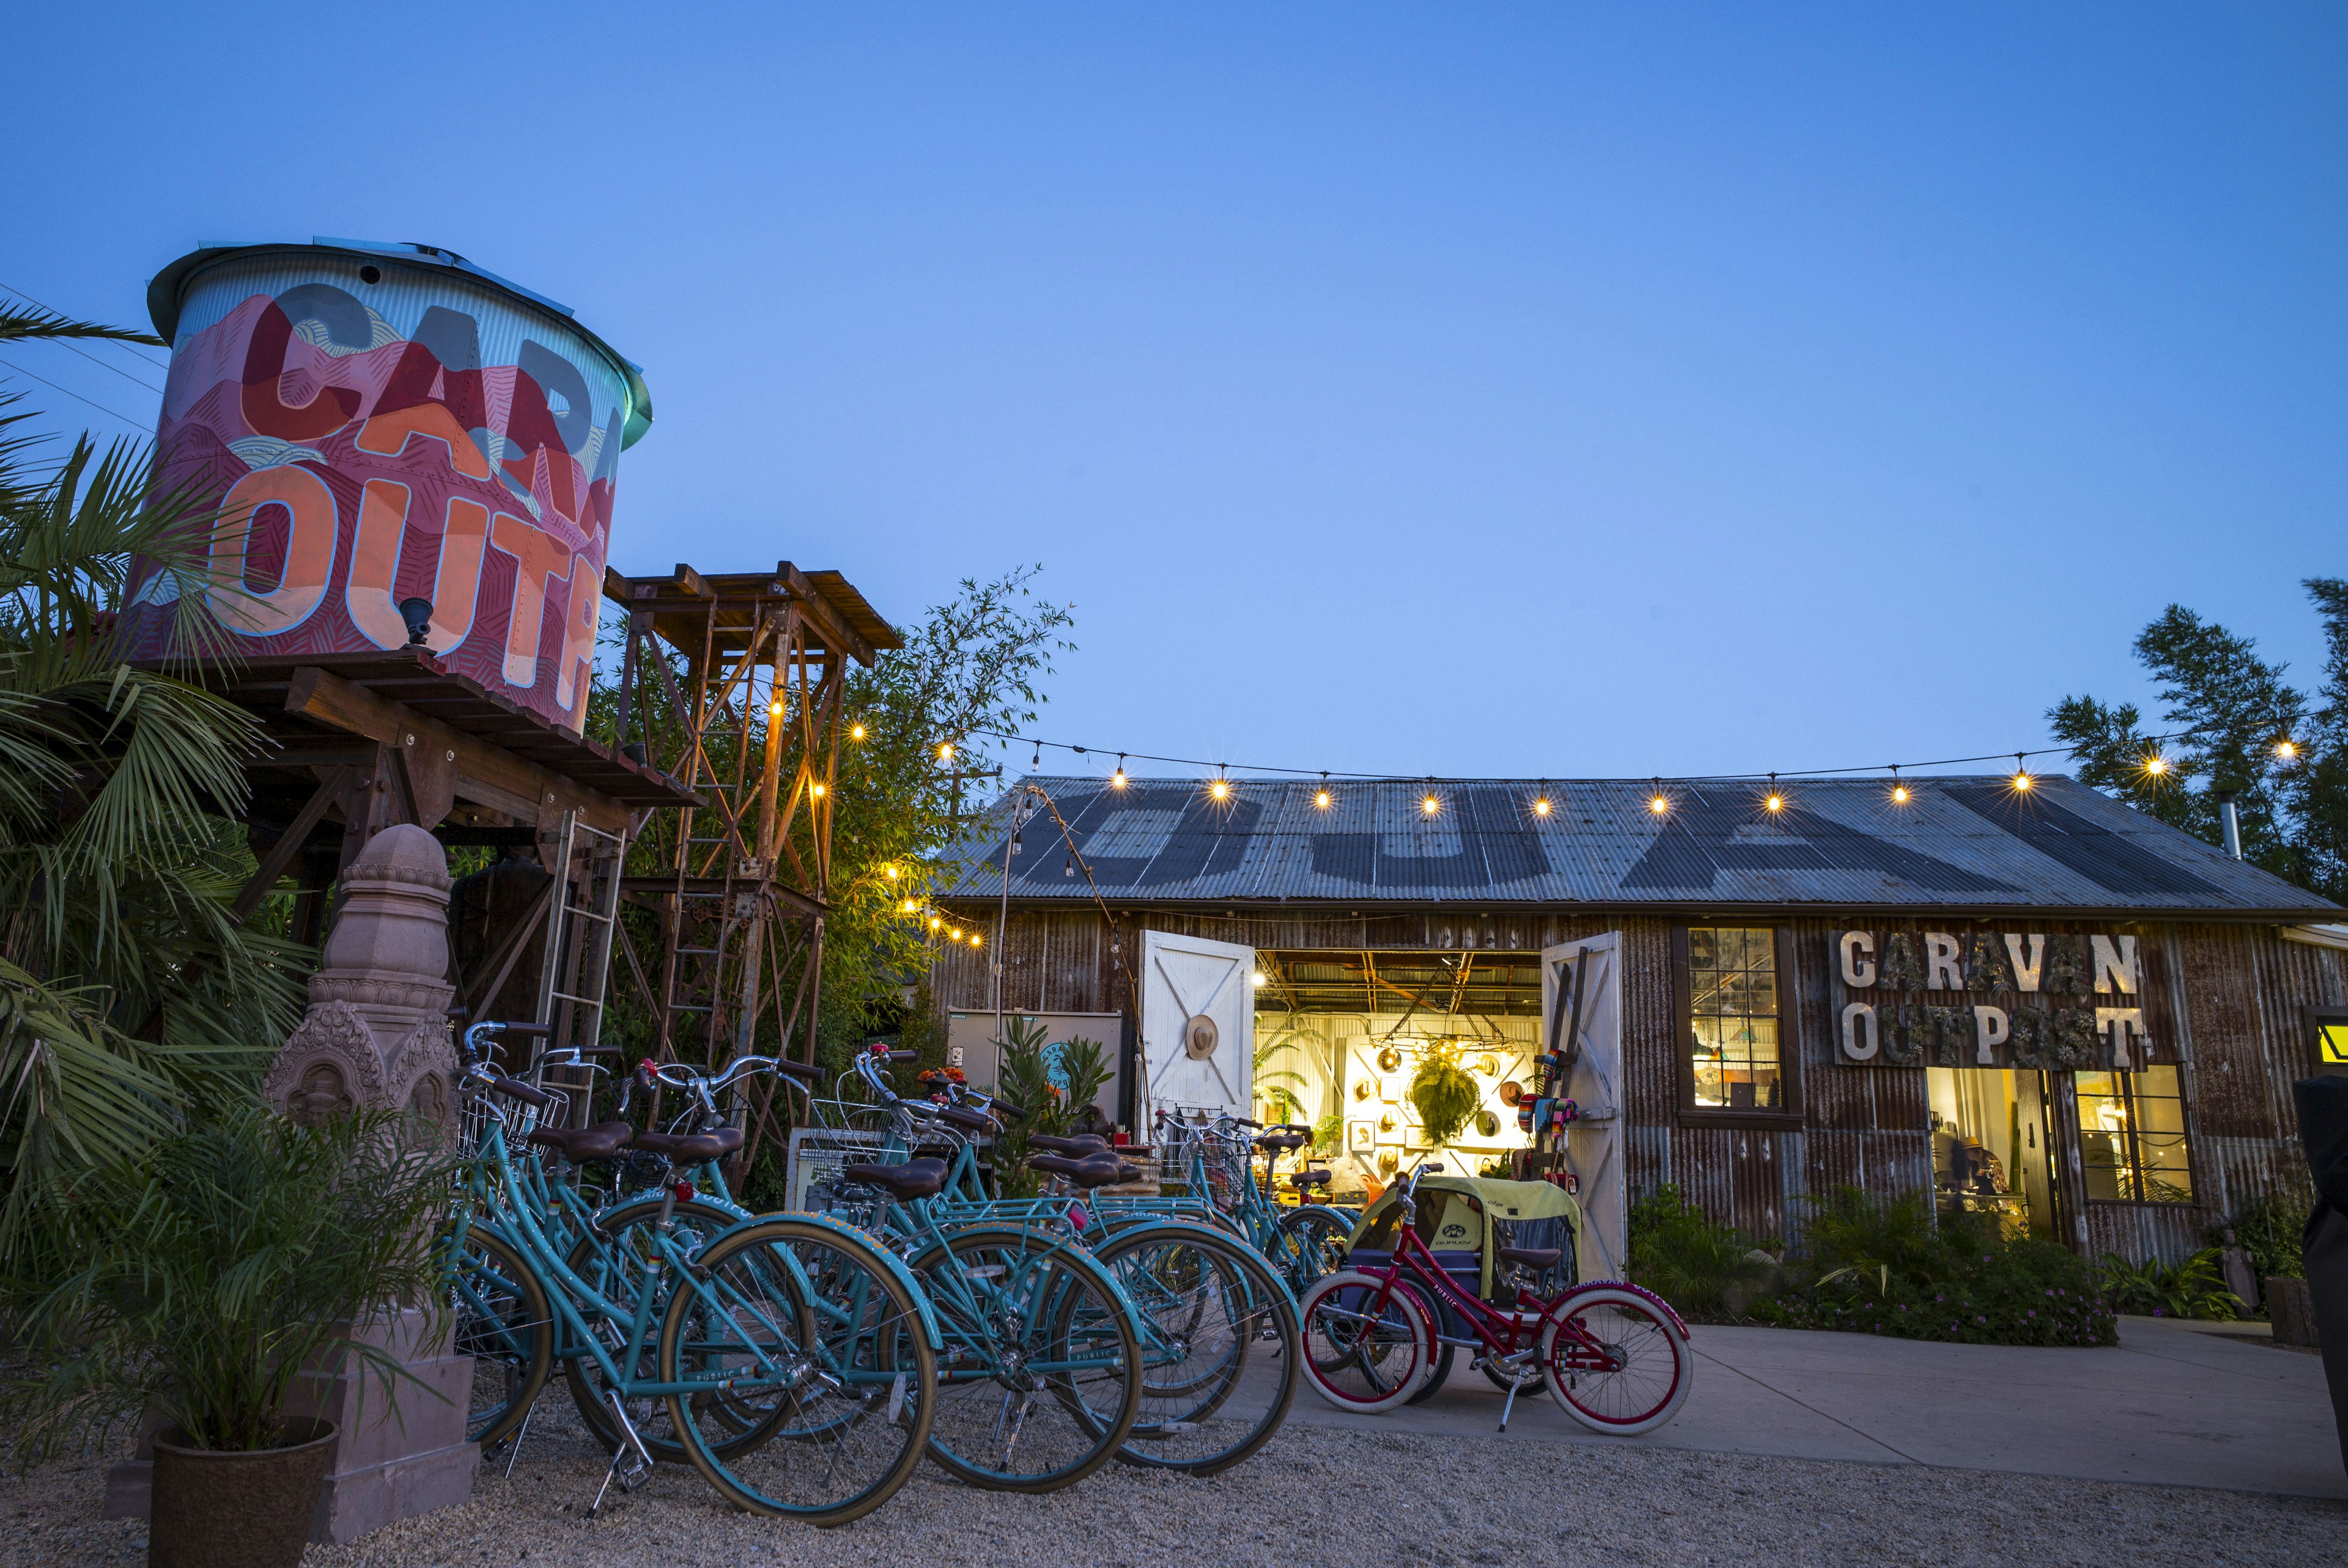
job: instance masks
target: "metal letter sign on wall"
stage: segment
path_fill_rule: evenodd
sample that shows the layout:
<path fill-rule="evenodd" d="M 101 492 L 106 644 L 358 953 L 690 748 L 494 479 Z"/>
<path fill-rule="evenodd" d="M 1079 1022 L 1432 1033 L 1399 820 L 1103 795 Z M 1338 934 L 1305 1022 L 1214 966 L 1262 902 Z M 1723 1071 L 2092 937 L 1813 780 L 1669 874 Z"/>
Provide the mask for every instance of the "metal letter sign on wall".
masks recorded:
<path fill-rule="evenodd" d="M 2156 1046 L 2146 1031 L 2138 939 L 2131 935 L 1847 930 L 1830 936 L 1829 969 L 1835 986 L 1835 1061 L 1847 1066 L 2134 1071 L 2152 1061 Z"/>

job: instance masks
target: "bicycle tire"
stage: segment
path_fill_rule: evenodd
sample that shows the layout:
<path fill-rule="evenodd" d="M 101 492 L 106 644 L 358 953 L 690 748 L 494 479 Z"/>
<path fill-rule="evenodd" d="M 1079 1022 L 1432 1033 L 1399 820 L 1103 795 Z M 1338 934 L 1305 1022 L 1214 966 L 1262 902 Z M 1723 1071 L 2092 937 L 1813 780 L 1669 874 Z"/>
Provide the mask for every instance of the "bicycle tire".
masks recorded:
<path fill-rule="evenodd" d="M 1333 1407 L 1359 1413 L 1381 1413 L 1401 1406 L 1432 1370 L 1437 1327 L 1426 1304 L 1406 1282 L 1388 1282 L 1359 1271 L 1343 1270 L 1317 1281 L 1301 1303 L 1302 1367 L 1306 1381 Z M 1378 1294 L 1386 1294 L 1386 1307 L 1372 1320 L 1368 1311 Z"/>
<path fill-rule="evenodd" d="M 455 1353 L 473 1357 L 474 1407 L 468 1412 L 467 1437 L 487 1451 L 499 1445 L 521 1424 L 551 1376 L 554 1337 L 552 1313 L 545 1288 L 522 1255 L 502 1237 L 477 1224 L 469 1228 L 463 1248 L 450 1261 L 448 1288 L 456 1317 Z"/>
<path fill-rule="evenodd" d="M 1406 1406 L 1417 1406 L 1431 1399 L 1447 1382 L 1453 1370 L 1458 1347 L 1444 1341 L 1438 1345 L 1432 1369 L 1418 1389 L 1405 1401 Z"/>
<path fill-rule="evenodd" d="M 710 1368 L 713 1360 L 735 1367 L 780 1366 L 796 1380 L 776 1389 L 775 1417 L 754 1445 L 735 1444 L 736 1433 L 688 1392 L 667 1395 L 668 1414 L 692 1464 L 730 1503 L 747 1512 L 794 1518 L 819 1526 L 843 1525 L 877 1509 L 910 1479 L 924 1452 L 936 1408 L 936 1365 L 916 1301 L 879 1249 L 839 1228 L 778 1214 L 742 1224 L 712 1244 L 696 1259 L 691 1287 L 673 1291 L 663 1321 L 657 1369 L 663 1381 L 682 1382 Z M 796 1317 L 811 1291 L 820 1296 L 822 1330 L 809 1338 L 776 1322 L 777 1316 Z M 778 1290 L 789 1309 L 778 1316 L 761 1307 Z M 843 1481 L 839 1471 L 854 1441 L 856 1473 Z M 703 1428 L 706 1420 L 726 1435 L 714 1444 Z M 794 1418 L 804 1418 L 804 1432 L 788 1430 Z M 805 1442 L 768 1440 L 798 1434 Z"/>
<path fill-rule="evenodd" d="M 1625 1437 L 1652 1430 L 1672 1419 L 1689 1395 L 1694 1371 L 1694 1354 L 1668 1317 L 1636 1291 L 1601 1284 L 1574 1291 L 1551 1306 L 1540 1327 L 1538 1358 L 1552 1398 L 1570 1417 L 1593 1430 Z M 1601 1347 L 1595 1353 L 1564 1332 L 1571 1322 Z M 1654 1368 L 1658 1355 L 1667 1359 L 1668 1371 L 1659 1374 Z"/>
<path fill-rule="evenodd" d="M 1117 1452 L 1120 1463 L 1200 1475 L 1217 1474 L 1253 1456 L 1285 1422 L 1301 1378 L 1301 1333 L 1293 1300 L 1275 1272 L 1255 1250 L 1203 1226 L 1172 1224 L 1122 1233 L 1095 1255 L 1117 1278 L 1145 1319 L 1143 1414 Z M 1191 1312 L 1192 1302 L 1155 1287 L 1171 1272 L 1148 1254 L 1177 1245 L 1204 1255 L 1210 1267 L 1184 1284 L 1206 1310 Z M 1253 1400 L 1232 1401 L 1252 1381 L 1269 1362 L 1272 1383 Z M 1169 1336 L 1168 1315 L 1182 1323 L 1180 1337 Z M 1177 1345 L 1182 1352 L 1178 1364 L 1167 1358 Z M 1162 1372 L 1179 1366 L 1174 1378 Z"/>
<path fill-rule="evenodd" d="M 1089 1253 L 1035 1231 L 979 1225 L 955 1228 L 912 1258 L 909 1266 L 926 1289 L 946 1348 L 940 1363 L 938 1409 L 928 1443 L 931 1460 L 957 1479 L 985 1489 L 1045 1493 L 1084 1481 L 1111 1461 L 1138 1417 L 1143 1396 L 1142 1332 L 1114 1278 Z M 1049 1412 L 1028 1450 L 1045 1449 L 1040 1469 L 1012 1469 L 1045 1396 L 1066 1419 L 1066 1428 L 1051 1425 Z M 1039 1375 L 1026 1369 L 1040 1351 L 1045 1363 L 1064 1363 L 1058 1373 Z M 989 1421 L 984 1407 L 990 1385 L 1004 1391 Z M 1117 1385 L 1113 1399 L 1102 1394 L 1113 1376 Z M 1007 1428 L 997 1463 L 995 1440 Z M 962 1284 L 940 1275 L 951 1266 Z"/>
<path fill-rule="evenodd" d="M 1301 1292 L 1324 1275 L 1342 1267 L 1354 1224 L 1333 1210 L 1318 1205 L 1306 1205 L 1282 1214 L 1279 1223 L 1282 1229 L 1293 1236 L 1299 1247 L 1301 1269 L 1306 1277 L 1292 1278 L 1292 1287 Z"/>
<path fill-rule="evenodd" d="M 657 1195 L 621 1203 L 599 1214 L 593 1227 L 577 1237 L 565 1262 L 570 1270 L 614 1301 L 632 1300 L 633 1286 L 612 1286 L 600 1262 L 616 1260 L 613 1255 L 626 1245 L 623 1234 L 658 1216 L 663 1200 Z M 609 1385 L 592 1357 L 583 1353 L 564 1358 L 562 1376 L 578 1412 L 592 1438 L 608 1452 L 617 1450 L 622 1437 L 602 1400 Z M 675 1204 L 671 1223 L 699 1226 L 705 1243 L 740 1222 L 744 1215 L 711 1204 L 694 1201 Z M 655 1461 L 682 1464 L 688 1462 L 684 1444 L 674 1436 L 656 1433 L 646 1420 L 636 1421 L 638 1437 Z M 657 1361 L 657 1340 L 643 1351 L 646 1361 Z M 746 1436 L 757 1423 L 745 1422 Z M 659 1308 L 652 1320 L 658 1322 L 664 1308 Z M 640 1369 L 650 1381 L 651 1367 Z"/>

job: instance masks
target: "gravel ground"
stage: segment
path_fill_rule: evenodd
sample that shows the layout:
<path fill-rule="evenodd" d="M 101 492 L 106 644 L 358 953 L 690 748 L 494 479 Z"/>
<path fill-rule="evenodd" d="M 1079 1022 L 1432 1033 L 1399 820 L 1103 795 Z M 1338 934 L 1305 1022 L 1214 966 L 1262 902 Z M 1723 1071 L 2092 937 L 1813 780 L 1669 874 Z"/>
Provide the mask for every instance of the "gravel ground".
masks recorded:
<path fill-rule="evenodd" d="M 1922 1468 L 1844 1465 L 1654 1449 L 1559 1448 L 1498 1437 L 1359 1436 L 1292 1426 L 1246 1466 L 1206 1481 L 1116 1467 L 1067 1491 L 1038 1497 L 970 1491 L 926 1467 L 880 1511 L 845 1529 L 824 1531 L 733 1513 L 691 1471 L 666 1468 L 636 1494 L 612 1493 L 600 1518 L 582 1517 L 605 1462 L 587 1443 L 559 1389 L 551 1389 L 510 1480 L 490 1466 L 469 1506 L 403 1522 L 343 1548 L 312 1547 L 304 1568 L 432 1568 L 524 1563 L 646 1568 L 886 1565 L 901 1568 L 962 1562 L 998 1568 L 1183 1563 L 1605 1564 L 1782 1563 L 2106 1564 L 2137 1556 L 2186 1563 L 2317 1564 L 2348 1563 L 2348 1507 L 2317 1501 Z M 0 1475 L 0 1567 L 143 1563 L 145 1522 L 100 1520 L 104 1463 L 87 1460 Z"/>

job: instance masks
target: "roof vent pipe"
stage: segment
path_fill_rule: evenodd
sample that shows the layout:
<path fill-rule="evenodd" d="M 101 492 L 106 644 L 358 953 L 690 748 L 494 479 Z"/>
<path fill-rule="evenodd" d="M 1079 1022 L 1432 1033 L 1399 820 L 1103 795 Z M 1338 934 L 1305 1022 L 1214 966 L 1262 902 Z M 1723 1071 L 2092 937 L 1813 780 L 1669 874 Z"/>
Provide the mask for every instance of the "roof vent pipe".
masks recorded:
<path fill-rule="evenodd" d="M 2223 831 L 2223 844 L 2228 856 L 2239 861 L 2243 858 L 2235 790 L 2218 791 Z"/>

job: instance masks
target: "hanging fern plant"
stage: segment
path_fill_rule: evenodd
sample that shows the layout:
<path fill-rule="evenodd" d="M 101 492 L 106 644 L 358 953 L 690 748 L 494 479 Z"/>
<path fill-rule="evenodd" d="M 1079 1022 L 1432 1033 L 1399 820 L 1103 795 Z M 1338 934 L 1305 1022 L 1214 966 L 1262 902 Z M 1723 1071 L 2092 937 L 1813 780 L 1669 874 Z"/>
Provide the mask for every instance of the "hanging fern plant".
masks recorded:
<path fill-rule="evenodd" d="M 1429 1144 L 1447 1145 L 1456 1138 L 1481 1102 L 1482 1092 L 1472 1074 L 1460 1063 L 1460 1049 L 1452 1042 L 1432 1041 L 1425 1049 L 1406 1091 L 1409 1099 L 1417 1111 Z"/>

